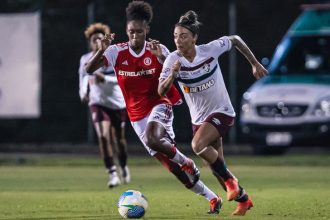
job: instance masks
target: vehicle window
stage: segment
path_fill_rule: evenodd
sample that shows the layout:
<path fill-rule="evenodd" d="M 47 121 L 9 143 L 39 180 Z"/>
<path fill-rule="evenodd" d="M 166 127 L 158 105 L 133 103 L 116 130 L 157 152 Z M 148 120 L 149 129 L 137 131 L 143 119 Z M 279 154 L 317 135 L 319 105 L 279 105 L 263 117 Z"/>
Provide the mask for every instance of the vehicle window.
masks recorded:
<path fill-rule="evenodd" d="M 288 46 L 285 51 L 279 62 L 275 71 L 281 74 L 330 74 L 330 36 L 310 36 L 308 37 L 292 37 L 289 39 Z"/>

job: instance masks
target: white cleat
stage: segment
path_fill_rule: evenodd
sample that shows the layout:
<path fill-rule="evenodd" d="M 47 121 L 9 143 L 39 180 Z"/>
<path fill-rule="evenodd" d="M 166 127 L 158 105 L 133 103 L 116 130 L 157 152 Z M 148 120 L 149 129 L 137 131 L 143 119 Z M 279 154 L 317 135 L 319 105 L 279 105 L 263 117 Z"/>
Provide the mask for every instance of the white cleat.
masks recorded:
<path fill-rule="evenodd" d="M 109 180 L 107 184 L 110 189 L 114 187 L 119 186 L 121 183 L 119 176 L 118 176 L 117 172 L 112 172 L 114 173 L 110 173 L 109 176 Z"/>
<path fill-rule="evenodd" d="M 121 174 L 124 185 L 125 184 L 129 183 L 131 180 L 130 170 L 129 170 L 128 166 L 124 166 L 126 167 L 123 169 L 121 169 Z"/>

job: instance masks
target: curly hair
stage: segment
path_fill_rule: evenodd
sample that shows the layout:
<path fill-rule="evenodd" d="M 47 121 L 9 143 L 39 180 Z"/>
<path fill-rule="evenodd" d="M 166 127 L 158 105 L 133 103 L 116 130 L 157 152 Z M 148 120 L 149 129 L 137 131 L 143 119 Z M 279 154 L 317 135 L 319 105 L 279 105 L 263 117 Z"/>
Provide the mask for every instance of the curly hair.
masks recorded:
<path fill-rule="evenodd" d="M 179 22 L 175 25 L 177 26 L 181 26 L 188 29 L 189 30 L 193 33 L 193 35 L 197 34 L 198 36 L 199 32 L 199 28 L 202 24 L 202 23 L 198 21 L 198 17 L 197 13 L 191 10 L 190 10 L 180 17 Z"/>
<path fill-rule="evenodd" d="M 86 38 L 86 39 L 90 39 L 91 36 L 96 33 L 101 33 L 105 35 L 106 34 L 110 34 L 110 27 L 108 25 L 101 23 L 93 23 L 88 26 L 84 32 L 84 34 Z"/>
<path fill-rule="evenodd" d="M 152 7 L 149 3 L 142 1 L 134 1 L 129 3 L 127 8 L 126 9 L 126 17 L 127 21 L 138 20 L 145 21 L 149 24 L 152 20 L 153 16 L 153 12 Z"/>

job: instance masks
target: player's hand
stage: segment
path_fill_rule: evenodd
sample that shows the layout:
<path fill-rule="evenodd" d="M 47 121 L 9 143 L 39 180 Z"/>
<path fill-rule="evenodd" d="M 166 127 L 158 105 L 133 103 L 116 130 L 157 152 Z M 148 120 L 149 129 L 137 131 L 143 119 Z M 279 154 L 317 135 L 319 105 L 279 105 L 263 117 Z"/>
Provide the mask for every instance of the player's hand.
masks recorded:
<path fill-rule="evenodd" d="M 268 72 L 258 61 L 256 64 L 252 65 L 252 68 L 253 74 L 257 80 L 258 79 L 259 79 L 263 77 L 268 74 Z"/>
<path fill-rule="evenodd" d="M 162 53 L 161 47 L 160 46 L 160 42 L 157 40 L 149 38 L 149 41 L 151 44 L 150 50 L 152 54 L 153 54 L 162 60 L 164 59 L 162 58 L 165 58 L 163 54 Z"/>
<path fill-rule="evenodd" d="M 97 43 L 98 48 L 104 51 L 109 47 L 114 39 L 115 35 L 115 33 L 110 33 L 112 34 L 106 34 L 102 40 L 98 40 Z"/>
<path fill-rule="evenodd" d="M 101 83 L 105 82 L 105 75 L 103 73 L 99 72 L 97 72 L 93 73 L 94 77 L 95 75 L 96 83 Z"/>
<path fill-rule="evenodd" d="M 175 75 L 180 71 L 181 65 L 180 61 L 178 60 L 174 62 L 174 65 L 173 63 L 171 70 L 172 68 L 172 74 L 176 74 Z"/>

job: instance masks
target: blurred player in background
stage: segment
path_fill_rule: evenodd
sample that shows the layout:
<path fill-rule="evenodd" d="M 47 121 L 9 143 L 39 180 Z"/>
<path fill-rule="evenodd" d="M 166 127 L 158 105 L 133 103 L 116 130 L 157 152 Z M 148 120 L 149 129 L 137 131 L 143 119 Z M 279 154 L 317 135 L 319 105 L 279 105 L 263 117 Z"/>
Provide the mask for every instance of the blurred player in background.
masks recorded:
<path fill-rule="evenodd" d="M 199 171 L 192 160 L 188 158 L 177 149 L 174 140 L 174 134 L 172 125 L 173 119 L 172 105 L 176 104 L 182 101 L 179 93 L 174 86 L 171 87 L 167 97 L 160 97 L 157 91 L 158 87 L 158 80 L 162 67 L 163 62 L 169 53 L 168 49 L 155 40 L 146 41 L 146 36 L 150 29 L 149 25 L 152 19 L 153 14 L 151 4 L 141 1 L 132 1 L 126 9 L 126 17 L 127 19 L 126 32 L 130 41 L 110 46 L 115 34 L 107 35 L 101 42 L 100 48 L 95 54 L 86 67 L 87 72 L 91 73 L 100 68 L 106 66 L 114 66 L 117 78 L 125 99 L 127 108 L 131 123 L 135 131 L 149 153 L 149 154 L 157 159 L 166 167 L 189 189 L 196 193 L 204 196 L 210 203 L 210 214 L 215 214 L 219 213 L 221 202 L 218 197 L 203 184 L 199 179 Z"/>
<path fill-rule="evenodd" d="M 85 69 L 85 65 L 98 50 L 98 41 L 102 40 L 105 35 L 110 33 L 110 29 L 107 25 L 100 23 L 94 23 L 87 27 L 84 34 L 89 43 L 91 51 L 81 57 L 79 71 L 79 81 L 80 89 L 79 91 L 81 100 L 89 105 L 98 140 L 101 156 L 102 157 L 109 176 L 108 186 L 111 188 L 121 184 L 121 182 L 126 183 L 130 182 L 130 173 L 127 164 L 127 144 L 125 136 L 125 127 L 127 115 L 125 102 L 113 69 L 111 66 L 107 67 L 103 67 L 95 70 L 92 76 L 88 75 Z M 118 149 L 118 161 L 120 166 L 121 180 L 118 174 L 114 160 L 114 147 L 112 143 L 116 144 Z"/>
<path fill-rule="evenodd" d="M 225 86 L 218 61 L 218 57 L 223 53 L 230 50 L 234 46 L 245 56 L 250 63 L 255 77 L 259 78 L 267 74 L 267 70 L 258 62 L 253 54 L 240 37 L 236 36 L 225 36 L 203 45 L 195 45 L 199 34 L 199 27 L 201 24 L 198 20 L 198 15 L 193 11 L 189 11 L 180 18 L 179 22 L 175 25 L 174 34 L 174 39 L 177 49 L 168 56 L 164 64 L 160 79 L 158 91 L 163 97 L 172 85 L 175 79 L 177 80 L 183 93 L 190 111 L 193 127 L 193 136 L 192 145 L 193 151 L 207 162 L 213 173 L 227 192 L 227 200 L 234 200 L 238 202 L 237 208 L 232 215 L 245 215 L 246 211 L 253 206 L 252 202 L 244 190 L 239 184 L 237 178 L 227 169 L 223 155 L 222 138 L 234 123 L 235 113 Z"/>

